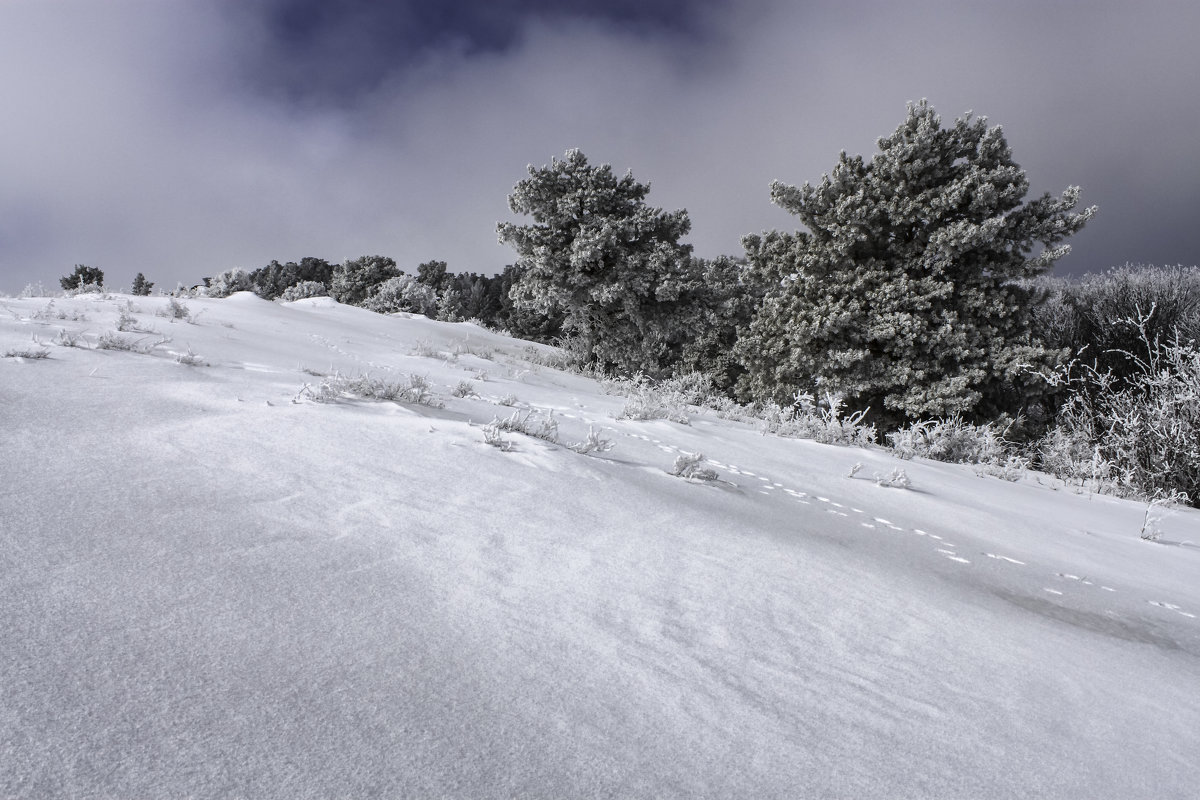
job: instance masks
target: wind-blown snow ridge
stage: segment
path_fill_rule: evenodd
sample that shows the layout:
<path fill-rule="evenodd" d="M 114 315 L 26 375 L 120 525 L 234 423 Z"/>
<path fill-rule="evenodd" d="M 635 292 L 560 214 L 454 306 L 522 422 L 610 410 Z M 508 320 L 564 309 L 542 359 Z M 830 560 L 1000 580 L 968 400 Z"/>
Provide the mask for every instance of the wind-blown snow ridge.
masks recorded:
<path fill-rule="evenodd" d="M 974 475 L 968 468 L 917 460 L 902 463 L 913 488 L 890 488 L 846 473 L 856 462 L 884 475 L 901 464 L 888 453 L 763 436 L 756 428 L 694 411 L 691 424 L 617 419 L 624 403 L 587 378 L 542 366 L 551 351 L 468 325 L 377 314 L 319 299 L 276 305 L 242 293 L 223 300 L 185 300 L 192 320 L 165 318 L 168 298 L 101 297 L 0 299 L 0 353 L 44 349 L 47 357 L 0 357 L 0 796 L 493 797 L 1193 797 L 1200 778 L 1200 551 L 1200 514 L 1183 509 L 1162 521 L 1159 543 L 1139 540 L 1144 505 Z M 503 430 L 507 450 L 485 443 L 484 428 L 514 412 L 552 413 L 559 442 Z M 428 383 L 425 402 L 382 402 L 342 391 L 363 375 L 380 387 Z M 668 473 L 681 454 L 701 454 L 716 480 L 685 480 Z M 140 345 L 132 350 L 95 349 L 104 333 Z M 571 451 L 591 433 L 613 443 L 611 450 Z M 123 310 L 138 329 L 115 331 Z"/>

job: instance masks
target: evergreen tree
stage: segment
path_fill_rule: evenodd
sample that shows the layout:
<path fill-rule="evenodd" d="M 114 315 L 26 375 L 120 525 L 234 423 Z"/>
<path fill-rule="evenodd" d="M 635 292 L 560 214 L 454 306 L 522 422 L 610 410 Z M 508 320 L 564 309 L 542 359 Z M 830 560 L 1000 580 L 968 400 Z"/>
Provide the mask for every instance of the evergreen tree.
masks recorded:
<path fill-rule="evenodd" d="M 76 264 L 73 273 L 60 279 L 60 284 L 63 289 L 69 291 L 88 286 L 98 287 L 103 286 L 104 274 L 101 269 L 80 264 Z"/>
<path fill-rule="evenodd" d="M 649 186 L 636 182 L 631 173 L 617 179 L 608 164 L 593 168 L 581 152 L 573 149 L 547 167 L 529 169 L 529 177 L 516 184 L 508 202 L 513 212 L 532 216 L 533 225 L 499 224 L 499 240 L 516 248 L 521 276 L 511 292 L 517 306 L 548 318 L 562 314 L 564 331 L 579 338 L 584 352 L 600 367 L 626 372 L 664 373 L 676 359 L 687 335 L 678 320 L 690 300 L 681 292 L 689 282 L 690 246 L 678 243 L 691 227 L 685 210 L 668 213 L 645 205 Z"/>
<path fill-rule="evenodd" d="M 1097 209 L 1074 213 L 1080 189 L 1071 186 L 1056 200 L 1049 195 L 1024 203 L 1028 185 L 1024 171 L 1014 162 L 1001 130 L 967 114 L 948 129 L 925 100 L 908 108 L 907 118 L 892 135 L 878 139 L 879 152 L 868 162 L 842 153 L 837 166 L 816 185 L 771 184 L 772 201 L 799 217 L 808 232 L 752 234 L 743 240 L 756 282 L 766 287 L 766 296 L 738 351 L 748 371 L 740 387 L 749 397 L 787 400 L 798 388 L 840 392 L 854 408 L 871 407 L 873 419 L 886 429 L 909 420 L 957 415 L 985 419 L 1022 407 L 1036 385 L 1021 365 L 1056 358 L 1030 336 L 1031 291 L 1017 281 L 1043 273 L 1070 249 L 1058 243 L 1081 228 Z"/>
<path fill-rule="evenodd" d="M 131 293 L 136 296 L 148 296 L 155 283 L 147 281 L 143 273 L 138 272 L 133 281 L 131 289 Z"/>
<path fill-rule="evenodd" d="M 364 256 L 357 259 L 349 260 L 335 267 L 329 285 L 329 293 L 337 302 L 350 305 L 362 305 L 373 289 L 389 279 L 403 274 L 393 259 L 381 256 Z"/>

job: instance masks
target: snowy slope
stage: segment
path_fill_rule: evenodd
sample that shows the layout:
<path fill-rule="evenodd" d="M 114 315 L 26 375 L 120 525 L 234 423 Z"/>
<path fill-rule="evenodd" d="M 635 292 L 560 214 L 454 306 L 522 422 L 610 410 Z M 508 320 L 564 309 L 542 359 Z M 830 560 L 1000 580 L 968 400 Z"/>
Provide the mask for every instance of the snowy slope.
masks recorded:
<path fill-rule="evenodd" d="M 1160 543 L 1139 539 L 1145 505 L 1057 489 L 1044 476 L 1010 484 L 960 467 L 762 435 L 752 426 L 693 411 L 691 424 L 615 419 L 624 403 L 589 379 L 531 363 L 527 344 L 469 325 L 379 315 L 319 299 L 276 305 L 243 293 L 221 300 L 187 300 L 192 322 L 161 317 L 167 298 L 132 298 L 142 353 L 92 348 L 115 327 L 129 297 L 0 299 L 0 352 L 47 349 L 50 357 L 0 359 L 0 797 L 996 797 L 1193 798 L 1200 795 L 1200 513 L 1181 509 L 1162 521 Z M 336 373 L 402 382 L 424 376 L 440 406 L 352 399 L 314 403 L 321 376 Z M 553 409 L 563 445 L 508 432 L 511 452 L 484 443 L 484 424 L 510 415 L 517 408 Z M 721 480 L 693 483 L 667 474 L 679 452 L 703 451 Z M 585 439 L 590 425 L 615 447 L 582 455 L 562 446 Z M 881 488 L 869 476 L 905 467 L 912 489 Z M 81 335 L 74 348 L 50 343 L 64 331 Z M 452 396 L 468 380 L 479 396 Z M 176 363 L 190 349 L 203 365 Z"/>

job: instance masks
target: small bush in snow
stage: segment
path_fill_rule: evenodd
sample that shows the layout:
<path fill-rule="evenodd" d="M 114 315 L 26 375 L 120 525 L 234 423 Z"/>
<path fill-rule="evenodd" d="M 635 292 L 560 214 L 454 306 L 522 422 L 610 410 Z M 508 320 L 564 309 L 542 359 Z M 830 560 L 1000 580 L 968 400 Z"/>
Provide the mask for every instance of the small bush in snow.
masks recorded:
<path fill-rule="evenodd" d="M 147 345 L 142 341 L 120 336 L 115 332 L 105 332 L 100 335 L 96 344 L 96 349 L 134 352 L 141 354 L 149 354 L 155 345 Z"/>
<path fill-rule="evenodd" d="M 676 458 L 670 474 L 687 479 L 703 481 L 714 481 L 720 477 L 716 471 L 701 465 L 705 458 L 702 453 L 683 453 Z"/>
<path fill-rule="evenodd" d="M 280 296 L 280 300 L 284 302 L 292 302 L 303 299 L 315 297 L 321 297 L 329 295 L 327 288 L 324 283 L 316 281 L 304 281 L 292 286 L 287 287 Z"/>
<path fill-rule="evenodd" d="M 32 283 L 28 284 L 23 288 L 18 297 L 22 299 L 27 299 L 35 297 L 48 297 L 49 293 L 41 282 L 37 282 L 36 284 Z"/>
<path fill-rule="evenodd" d="M 192 351 L 190 345 L 185 353 L 177 354 L 175 358 L 176 362 L 188 366 L 208 366 L 207 362 L 203 361 L 203 359 Z"/>
<path fill-rule="evenodd" d="M 422 376 L 414 374 L 410 375 L 406 383 L 389 382 L 367 376 L 347 377 L 335 374 L 322 380 L 315 389 L 307 384 L 301 390 L 297 397 L 305 396 L 316 402 L 326 403 L 335 402 L 347 396 L 370 400 L 416 404 L 441 407 L 431 392 L 428 380 Z"/>
<path fill-rule="evenodd" d="M 4 357 L 20 358 L 27 359 L 44 359 L 49 357 L 50 351 L 38 343 L 35 338 L 36 347 L 16 348 L 7 350 L 4 354 Z"/>
<path fill-rule="evenodd" d="M 886 436 L 896 455 L 906 460 L 915 457 L 922 457 L 950 463 L 1000 463 L 1007 459 L 1011 448 L 993 423 L 977 425 L 965 421 L 956 415 L 946 419 L 913 423 L 908 426 Z"/>
<path fill-rule="evenodd" d="M 581 454 L 585 454 L 593 452 L 606 452 L 613 448 L 614 444 L 611 440 L 604 437 L 597 433 L 593 426 L 589 426 L 588 436 L 583 441 L 568 445 L 569 449 Z"/>
<path fill-rule="evenodd" d="M 548 410 L 536 415 L 534 408 L 523 413 L 516 411 L 506 420 L 494 419 L 491 424 L 496 425 L 498 430 L 516 432 L 553 443 L 558 443 L 558 427 L 552 411 Z"/>
<path fill-rule="evenodd" d="M 80 335 L 76 333 L 69 332 L 65 328 L 60 330 L 58 336 L 54 339 L 53 343 L 58 346 L 69 347 L 74 347 L 78 346 Z"/>
<path fill-rule="evenodd" d="M 451 392 L 454 397 L 463 398 L 473 397 L 474 398 L 480 398 L 472 383 L 464 380 L 459 382 Z"/>
<path fill-rule="evenodd" d="M 506 452 L 510 451 L 513 445 L 511 441 L 504 438 L 501 432 L 500 424 L 498 420 L 493 420 L 492 422 L 484 426 L 482 430 L 485 443 Z"/>
<path fill-rule="evenodd" d="M 172 321 L 178 319 L 191 320 L 191 315 L 190 310 L 186 304 L 181 302 L 174 297 L 169 297 L 166 306 L 156 311 L 156 316 L 164 317 Z"/>
<path fill-rule="evenodd" d="M 765 432 L 781 436 L 808 439 L 827 444 L 855 445 L 864 447 L 873 443 L 876 437 L 875 426 L 863 423 L 866 411 L 859 411 L 845 416 L 843 409 L 844 402 L 840 394 L 827 393 L 822 401 L 816 401 L 812 395 L 797 392 L 792 405 L 786 408 L 773 405 L 764 408 Z"/>
<path fill-rule="evenodd" d="M 640 373 L 630 378 L 611 379 L 607 382 L 606 391 L 625 395 L 627 399 L 624 407 L 618 416 L 619 419 L 643 420 L 666 419 L 680 424 L 689 425 L 690 419 L 688 413 L 688 395 L 683 392 L 678 385 L 669 381 L 655 382 Z"/>
<path fill-rule="evenodd" d="M 875 476 L 876 483 L 881 487 L 911 489 L 911 481 L 903 468 L 895 468 L 887 477 L 877 473 Z"/>

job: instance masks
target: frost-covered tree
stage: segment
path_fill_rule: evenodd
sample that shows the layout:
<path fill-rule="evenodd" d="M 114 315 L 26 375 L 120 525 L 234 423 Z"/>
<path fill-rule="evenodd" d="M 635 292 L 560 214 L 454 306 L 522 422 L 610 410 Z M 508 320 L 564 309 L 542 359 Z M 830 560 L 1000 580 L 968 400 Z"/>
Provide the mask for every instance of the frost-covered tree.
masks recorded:
<path fill-rule="evenodd" d="M 207 293 L 208 297 L 223 298 L 240 291 L 250 291 L 254 288 L 249 271 L 239 268 L 233 268 L 222 272 L 212 278 L 208 282 Z"/>
<path fill-rule="evenodd" d="M 433 316 L 437 308 L 437 297 L 433 289 L 421 283 L 414 276 L 404 274 L 388 279 L 372 289 L 370 294 L 362 304 L 367 309 L 381 313 L 393 313 L 401 311 Z"/>
<path fill-rule="evenodd" d="M 1080 189 L 1071 186 L 1057 200 L 1048 195 L 1025 203 L 1028 179 L 1013 157 L 1001 130 L 967 114 L 945 129 L 931 105 L 910 103 L 905 121 L 890 135 L 877 140 L 879 152 L 869 161 L 842 153 L 836 167 L 815 185 L 771 184 L 772 201 L 800 218 L 807 232 L 749 235 L 743 241 L 752 269 L 768 293 L 747 334 L 738 344 L 747 371 L 741 389 L 752 397 L 785 400 L 802 387 L 843 393 L 852 407 L 871 407 L 871 417 L 886 429 L 914 419 L 960 415 L 981 420 L 1022 407 L 1037 384 L 1021 365 L 1057 358 L 1030 336 L 1031 291 L 1017 282 L 1043 273 L 1070 249 L 1060 242 L 1083 227 L 1096 208 L 1074 213 Z"/>
<path fill-rule="evenodd" d="M 592 362 L 606 369 L 656 374 L 668 371 L 687 335 L 679 319 L 689 306 L 688 287 L 692 284 L 690 246 L 678 242 L 691 228 L 686 211 L 665 212 L 644 203 L 650 186 L 636 182 L 630 172 L 618 179 L 609 165 L 591 166 L 582 152 L 570 149 L 563 158 L 541 168 L 529 167 L 529 177 L 518 183 L 508 199 L 512 212 L 532 216 L 532 225 L 499 224 L 499 240 L 515 248 L 521 277 L 512 290 L 512 299 L 521 307 L 551 317 L 562 313 L 564 331 L 575 337 Z"/>
<path fill-rule="evenodd" d="M 397 277 L 403 273 L 392 258 L 375 255 L 349 260 L 335 267 L 329 285 L 329 294 L 340 303 L 351 305 L 362 305 L 372 290 L 390 278 Z"/>
<path fill-rule="evenodd" d="M 68 291 L 81 289 L 89 286 L 102 287 L 104 278 L 104 273 L 100 268 L 76 264 L 73 273 L 60 279 L 60 284 L 64 290 Z"/>
<path fill-rule="evenodd" d="M 154 283 L 146 280 L 145 276 L 141 272 L 137 272 L 133 281 L 131 289 L 131 294 L 138 296 L 147 296 L 151 293 Z"/>

